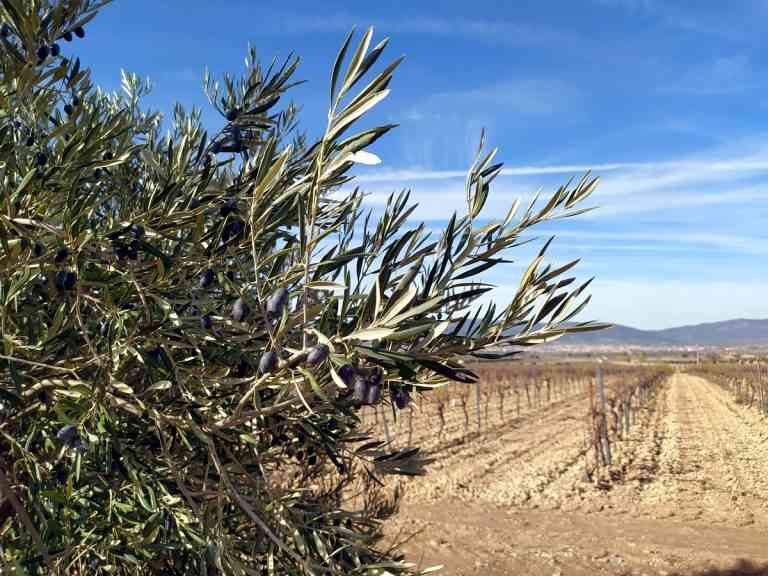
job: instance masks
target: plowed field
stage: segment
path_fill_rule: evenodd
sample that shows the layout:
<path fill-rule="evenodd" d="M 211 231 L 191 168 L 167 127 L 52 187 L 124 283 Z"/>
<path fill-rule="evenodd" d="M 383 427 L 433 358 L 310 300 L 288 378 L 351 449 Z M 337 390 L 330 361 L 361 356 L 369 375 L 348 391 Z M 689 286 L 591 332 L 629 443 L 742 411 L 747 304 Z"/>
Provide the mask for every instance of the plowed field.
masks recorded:
<path fill-rule="evenodd" d="M 644 408 L 629 438 L 616 444 L 615 481 L 600 489 L 586 479 L 584 469 L 586 394 L 578 394 L 488 429 L 465 442 L 435 446 L 429 475 L 405 483 L 405 496 L 389 535 L 394 540 L 415 534 L 405 546 L 409 558 L 420 562 L 421 566 L 445 564 L 444 573 L 496 575 L 678 574 L 683 575 L 768 574 L 768 422 L 754 410 L 736 403 L 726 391 L 700 378 L 678 373 L 668 380 L 651 404 Z"/>

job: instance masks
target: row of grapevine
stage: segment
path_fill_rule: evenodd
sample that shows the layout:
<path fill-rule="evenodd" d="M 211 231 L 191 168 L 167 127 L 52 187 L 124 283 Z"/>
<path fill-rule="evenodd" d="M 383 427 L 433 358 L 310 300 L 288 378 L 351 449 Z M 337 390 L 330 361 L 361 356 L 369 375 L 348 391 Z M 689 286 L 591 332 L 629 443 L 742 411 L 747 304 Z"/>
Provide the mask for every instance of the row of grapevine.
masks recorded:
<path fill-rule="evenodd" d="M 610 477 L 611 471 L 618 463 L 615 453 L 615 444 L 629 439 L 632 427 L 636 424 L 640 411 L 646 409 L 670 374 L 669 367 L 605 367 L 599 366 L 596 370 L 595 384 L 590 386 L 590 407 L 588 417 L 587 432 L 589 449 L 585 453 L 585 472 L 588 477 L 603 481 Z"/>
<path fill-rule="evenodd" d="M 398 447 L 418 445 L 430 452 L 437 452 L 448 446 L 465 442 L 514 422 L 530 414 L 571 399 L 581 399 L 590 406 L 585 425 L 585 444 L 598 450 L 592 469 L 609 464 L 611 443 L 627 435 L 639 409 L 645 405 L 668 372 L 655 368 L 613 365 L 599 366 L 591 363 L 572 363 L 535 365 L 516 363 L 483 363 L 473 368 L 480 378 L 476 384 L 450 386 L 428 396 L 420 396 L 403 412 L 382 405 L 364 409 L 361 415 L 365 427 L 374 429 L 375 435 Z M 604 383 L 604 403 L 600 398 L 598 385 L 601 377 Z"/>
<path fill-rule="evenodd" d="M 737 401 L 756 408 L 768 415 L 768 366 L 762 363 L 742 364 L 709 363 L 699 365 L 689 371 L 693 375 L 699 376 L 719 385 L 733 394 Z"/>

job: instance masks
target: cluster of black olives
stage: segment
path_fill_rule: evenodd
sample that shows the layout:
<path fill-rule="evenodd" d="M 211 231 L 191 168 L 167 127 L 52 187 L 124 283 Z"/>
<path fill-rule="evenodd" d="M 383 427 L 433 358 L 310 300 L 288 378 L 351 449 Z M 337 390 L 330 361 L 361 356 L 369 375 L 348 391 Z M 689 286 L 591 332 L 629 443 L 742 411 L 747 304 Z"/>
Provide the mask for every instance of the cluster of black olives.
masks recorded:
<path fill-rule="evenodd" d="M 352 389 L 352 399 L 355 404 L 360 405 L 374 405 L 379 403 L 381 399 L 383 374 L 378 368 L 367 374 L 362 373 L 350 364 L 346 364 L 339 369 L 338 373 L 343 382 Z M 406 390 L 399 387 L 391 386 L 390 391 L 391 401 L 400 409 L 405 409 L 410 402 L 410 393 Z"/>
<path fill-rule="evenodd" d="M 135 261 L 138 257 L 138 253 L 141 246 L 141 240 L 145 234 L 145 229 L 142 225 L 133 224 L 128 229 L 132 237 L 129 242 L 126 238 L 121 238 L 121 233 L 113 234 L 110 237 L 113 245 L 113 249 L 115 254 L 119 260 L 130 259 Z"/>
<path fill-rule="evenodd" d="M 56 272 L 54 285 L 60 291 L 69 291 L 75 288 L 77 281 L 77 275 L 74 271 L 60 270 Z M 54 257 L 54 264 L 65 265 L 70 255 L 70 250 L 66 247 L 59 248 Z M 33 253 L 38 257 L 42 255 L 43 249 L 41 244 L 36 243 L 33 248 Z M 47 278 L 44 278 L 47 283 Z"/>
<path fill-rule="evenodd" d="M 39 46 L 36 51 L 37 60 L 37 64 L 41 65 L 49 56 L 56 57 L 60 54 L 60 48 L 58 44 L 54 42 L 49 45 L 44 43 Z M 73 40 L 73 34 L 79 38 L 84 38 L 85 34 L 85 30 L 82 26 L 78 26 L 71 31 L 66 32 L 60 37 L 69 42 Z M 0 33 L 4 37 L 10 36 L 10 28 L 4 25 Z"/>

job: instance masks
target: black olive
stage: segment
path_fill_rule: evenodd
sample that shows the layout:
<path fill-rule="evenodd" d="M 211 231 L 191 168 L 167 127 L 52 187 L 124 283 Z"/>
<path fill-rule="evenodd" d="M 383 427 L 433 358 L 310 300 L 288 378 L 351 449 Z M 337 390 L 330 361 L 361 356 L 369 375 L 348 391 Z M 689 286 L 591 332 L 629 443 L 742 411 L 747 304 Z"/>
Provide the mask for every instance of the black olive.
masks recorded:
<path fill-rule="evenodd" d="M 375 370 L 371 375 L 369 379 L 371 385 L 381 386 L 382 378 L 382 374 L 379 370 Z"/>
<path fill-rule="evenodd" d="M 189 208 L 190 210 L 194 210 L 196 209 L 200 206 L 200 202 L 197 198 L 193 198 L 190 202 L 189 204 Z"/>
<path fill-rule="evenodd" d="M 11 30 L 9 26 L 7 24 L 3 23 L 0 27 L 0 37 L 5 38 L 6 38 L 11 35 Z"/>
<path fill-rule="evenodd" d="M 286 287 L 280 287 L 268 300 L 266 306 L 267 313 L 277 317 L 282 314 L 282 311 L 287 301 L 289 293 Z"/>
<path fill-rule="evenodd" d="M 74 95 L 72 97 L 72 105 L 75 106 L 79 106 L 80 102 L 80 100 L 78 96 Z"/>
<path fill-rule="evenodd" d="M 58 431 L 56 436 L 57 440 L 66 445 L 71 446 L 74 442 L 78 435 L 77 427 L 73 425 L 66 425 Z"/>
<path fill-rule="evenodd" d="M 123 259 L 129 256 L 129 248 L 121 243 L 116 243 L 114 247 L 115 253 L 118 259 Z"/>
<path fill-rule="evenodd" d="M 97 180 L 101 178 L 103 171 L 101 168 L 96 168 L 93 173 L 94 178 Z"/>
<path fill-rule="evenodd" d="M 74 29 L 74 33 L 78 38 L 82 38 L 85 36 L 85 32 L 83 26 L 79 26 Z"/>
<path fill-rule="evenodd" d="M 359 403 L 363 403 L 367 402 L 369 386 L 368 380 L 362 375 L 356 375 L 354 380 L 353 393 L 353 399 Z"/>
<path fill-rule="evenodd" d="M 152 349 L 147 352 L 149 358 L 155 363 L 159 364 L 163 360 L 164 352 L 160 346 L 156 346 L 156 347 Z"/>
<path fill-rule="evenodd" d="M 44 60 L 48 57 L 49 53 L 49 47 L 46 45 L 42 45 L 37 49 L 36 54 L 40 62 Z"/>
<path fill-rule="evenodd" d="M 241 378 L 247 377 L 251 371 L 251 367 L 245 358 L 241 358 L 233 374 L 234 377 Z"/>
<path fill-rule="evenodd" d="M 245 226 L 243 221 L 239 219 L 235 219 L 228 222 L 223 228 L 221 238 L 222 246 L 226 243 L 237 238 L 242 235 Z"/>
<path fill-rule="evenodd" d="M 237 209 L 237 203 L 235 198 L 227 198 L 220 208 L 220 216 L 225 217 Z"/>
<path fill-rule="evenodd" d="M 36 156 L 36 164 L 39 166 L 43 166 L 47 163 L 48 159 L 46 154 L 42 152 L 39 152 Z"/>
<path fill-rule="evenodd" d="M 60 462 L 55 468 L 54 476 L 58 484 L 64 484 L 67 480 L 68 475 L 66 470 L 64 466 Z"/>
<path fill-rule="evenodd" d="M 60 263 L 67 259 L 69 256 L 69 250 L 65 247 L 58 249 L 54 259 L 55 263 Z"/>
<path fill-rule="evenodd" d="M 239 111 L 235 108 L 234 108 L 227 111 L 226 116 L 227 120 L 231 122 L 235 120 L 238 116 L 239 115 Z"/>
<path fill-rule="evenodd" d="M 329 350 L 328 346 L 324 344 L 318 344 L 310 351 L 307 357 L 307 363 L 313 366 L 316 366 L 323 362 L 328 356 Z"/>
<path fill-rule="evenodd" d="M 35 140 L 33 135 L 29 135 L 25 143 L 26 145 L 26 146 L 30 147 L 34 145 Z"/>
<path fill-rule="evenodd" d="M 60 48 L 58 44 L 54 43 L 53 43 L 50 48 L 50 52 L 51 56 L 55 57 L 59 55 L 60 51 Z"/>
<path fill-rule="evenodd" d="M 206 330 L 210 330 L 212 326 L 212 320 L 210 316 L 206 314 L 207 315 L 203 315 L 200 319 L 200 325 L 202 329 Z"/>
<path fill-rule="evenodd" d="M 213 154 L 217 154 L 222 151 L 221 150 L 221 142 L 216 141 L 218 142 L 214 142 L 211 146 L 211 151 Z"/>
<path fill-rule="evenodd" d="M 310 455 L 307 461 L 307 464 L 310 466 L 314 466 L 317 462 L 317 457 L 315 454 L 311 454 L 313 455 Z"/>
<path fill-rule="evenodd" d="M 69 116 L 71 116 L 74 112 L 74 107 L 70 104 L 66 104 L 64 107 L 64 112 Z"/>
<path fill-rule="evenodd" d="M 136 240 L 132 240 L 128 247 L 127 251 L 127 255 L 129 259 L 133 260 L 137 260 L 140 243 Z"/>
<path fill-rule="evenodd" d="M 276 352 L 272 351 L 266 351 L 261 357 L 259 363 L 259 372 L 264 375 L 273 371 L 277 365 L 278 358 Z"/>
<path fill-rule="evenodd" d="M 242 322 L 248 315 L 250 310 L 247 304 L 244 299 L 240 296 L 235 302 L 233 306 L 232 313 L 232 317 L 235 321 Z"/>
<path fill-rule="evenodd" d="M 349 364 L 345 364 L 338 370 L 338 374 L 346 386 L 352 386 L 357 373 L 353 366 Z"/>
<path fill-rule="evenodd" d="M 143 237 L 145 234 L 145 229 L 142 225 L 134 224 L 131 229 L 132 235 L 133 233 L 134 238 L 138 239 Z"/>
<path fill-rule="evenodd" d="M 73 34 L 69 31 L 66 31 L 62 36 L 67 42 L 71 42 L 73 38 L 72 35 Z"/>
<path fill-rule="evenodd" d="M 43 245 L 39 243 L 35 243 L 33 248 L 33 252 L 36 258 L 37 257 L 41 257 L 44 251 Z"/>
<path fill-rule="evenodd" d="M 75 287 L 77 279 L 77 275 L 73 272 L 67 272 L 65 278 L 64 285 L 66 290 L 71 290 Z"/>
<path fill-rule="evenodd" d="M 409 391 L 398 388 L 391 388 L 390 393 L 393 402 L 394 402 L 398 409 L 402 410 L 406 408 L 410 401 L 410 396 Z"/>
<path fill-rule="evenodd" d="M 112 160 L 114 157 L 113 153 L 110 151 L 106 151 L 103 155 L 103 159 L 107 161 Z"/>
<path fill-rule="evenodd" d="M 378 403 L 381 397 L 381 388 L 379 384 L 371 383 L 368 389 L 368 392 L 366 400 L 367 404 L 372 405 Z"/>
<path fill-rule="evenodd" d="M 208 269 L 200 276 L 199 283 L 199 287 L 204 289 L 209 287 L 213 282 L 215 278 L 215 274 L 212 269 Z"/>

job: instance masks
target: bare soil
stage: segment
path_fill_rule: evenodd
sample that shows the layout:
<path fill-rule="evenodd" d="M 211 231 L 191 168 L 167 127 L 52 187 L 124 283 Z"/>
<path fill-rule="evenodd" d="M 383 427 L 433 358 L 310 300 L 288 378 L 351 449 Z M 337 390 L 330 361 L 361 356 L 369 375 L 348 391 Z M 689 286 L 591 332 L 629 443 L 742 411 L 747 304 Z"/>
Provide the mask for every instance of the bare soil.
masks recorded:
<path fill-rule="evenodd" d="M 615 481 L 608 487 L 598 488 L 585 477 L 584 455 L 586 450 L 584 416 L 588 409 L 587 395 L 579 394 L 497 426 L 467 442 L 453 444 L 437 449 L 428 476 L 403 483 L 405 495 L 387 537 L 393 541 L 408 540 L 404 547 L 408 558 L 424 567 L 443 564 L 445 574 L 501 576 L 518 574 L 556 576 L 579 575 L 727 575 L 768 574 L 768 423 L 756 410 L 737 404 L 727 392 L 705 380 L 678 372 L 666 383 L 653 402 L 642 411 L 628 438 L 616 444 Z"/>

